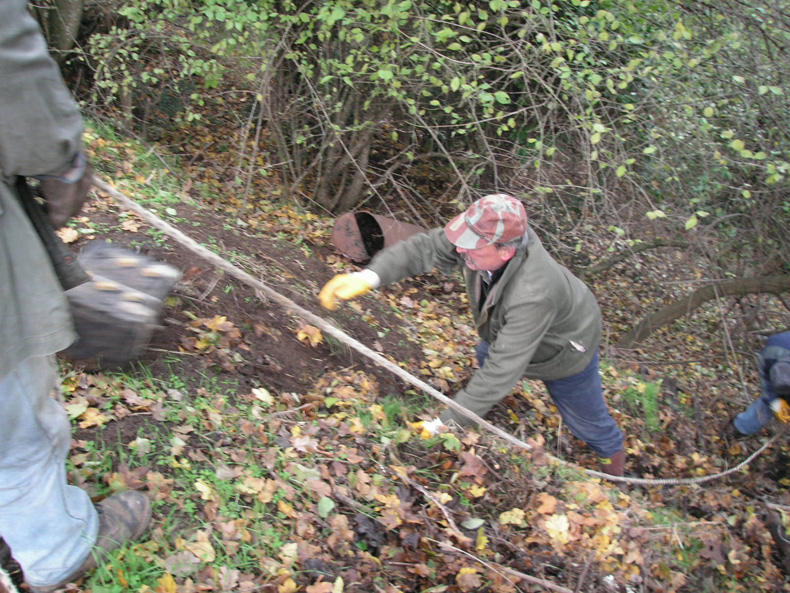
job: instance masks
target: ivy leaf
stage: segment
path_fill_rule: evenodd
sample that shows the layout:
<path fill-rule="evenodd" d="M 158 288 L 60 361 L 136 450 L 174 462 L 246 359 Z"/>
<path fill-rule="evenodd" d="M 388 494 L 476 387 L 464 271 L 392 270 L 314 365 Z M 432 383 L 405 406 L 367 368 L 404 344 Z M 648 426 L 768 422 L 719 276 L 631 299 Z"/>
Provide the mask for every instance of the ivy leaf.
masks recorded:
<path fill-rule="evenodd" d="M 471 518 L 462 522 L 461 524 L 464 528 L 469 529 L 476 529 L 484 524 L 485 520 L 481 518 Z"/>
<path fill-rule="evenodd" d="M 324 496 L 319 500 L 318 505 L 318 512 L 321 517 L 325 518 L 334 510 L 335 506 L 335 502 L 330 498 Z"/>
<path fill-rule="evenodd" d="M 460 441 L 454 434 L 450 433 L 445 433 L 440 435 L 440 437 L 443 441 L 443 445 L 445 449 L 452 451 L 460 451 L 462 447 Z"/>

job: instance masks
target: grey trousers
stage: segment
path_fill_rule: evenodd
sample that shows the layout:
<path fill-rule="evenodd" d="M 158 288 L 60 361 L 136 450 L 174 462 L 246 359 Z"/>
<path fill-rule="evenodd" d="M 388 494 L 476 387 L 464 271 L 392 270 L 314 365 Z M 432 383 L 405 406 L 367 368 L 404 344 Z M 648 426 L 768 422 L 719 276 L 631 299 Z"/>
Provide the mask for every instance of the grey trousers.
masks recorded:
<path fill-rule="evenodd" d="M 13 555 L 22 567 L 27 582 L 34 586 L 54 585 L 72 575 L 90 553 L 98 532 L 98 514 L 87 493 L 81 489 L 67 484 L 65 465 L 71 441 L 71 429 L 64 407 L 50 396 L 58 383 L 54 356 L 29 358 L 0 380 L 0 534 L 12 550 Z"/>

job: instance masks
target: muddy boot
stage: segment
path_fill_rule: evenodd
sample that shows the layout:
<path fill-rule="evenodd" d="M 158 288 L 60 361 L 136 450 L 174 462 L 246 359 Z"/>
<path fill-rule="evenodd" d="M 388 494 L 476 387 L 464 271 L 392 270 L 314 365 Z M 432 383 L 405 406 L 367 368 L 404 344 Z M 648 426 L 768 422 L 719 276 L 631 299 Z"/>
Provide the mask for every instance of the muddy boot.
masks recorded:
<path fill-rule="evenodd" d="M 127 542 L 139 539 L 147 529 L 151 519 L 151 503 L 147 496 L 135 491 L 124 491 L 105 499 L 96 505 L 99 516 L 99 533 L 93 549 L 80 567 L 71 575 L 59 584 L 43 587 L 28 586 L 31 593 L 52 593 L 77 580 L 90 570 L 97 566 L 97 562 L 102 561 L 112 552 Z"/>
<path fill-rule="evenodd" d="M 613 476 L 624 476 L 625 450 L 622 449 L 608 458 L 599 458 L 599 469 L 601 472 L 609 474 Z"/>

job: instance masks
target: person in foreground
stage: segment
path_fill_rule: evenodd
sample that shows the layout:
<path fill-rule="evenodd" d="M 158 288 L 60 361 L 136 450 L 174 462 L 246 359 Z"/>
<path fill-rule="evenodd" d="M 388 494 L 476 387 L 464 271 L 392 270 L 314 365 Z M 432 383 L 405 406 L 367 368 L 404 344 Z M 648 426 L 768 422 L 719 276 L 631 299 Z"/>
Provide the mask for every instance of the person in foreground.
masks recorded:
<path fill-rule="evenodd" d="M 790 398 L 790 332 L 782 332 L 769 337 L 764 348 L 760 352 L 758 358 L 758 370 L 762 385 L 761 395 L 744 411 L 739 414 L 733 419 L 731 432 L 736 436 L 745 436 L 755 434 L 764 427 L 774 418 L 786 423 L 790 420 L 790 407 L 787 402 Z"/>
<path fill-rule="evenodd" d="M 38 177 L 51 221 L 58 228 L 80 209 L 91 183 L 90 169 L 82 151 L 82 121 L 79 110 L 48 53 L 45 39 L 23 0 L 0 0 L 0 80 L 0 219 L 0 432 L 0 537 L 22 569 L 26 583 L 33 593 L 54 591 L 74 581 L 96 565 L 96 557 L 142 535 L 151 520 L 151 504 L 144 494 L 131 491 L 116 494 L 94 505 L 86 491 L 67 484 L 65 465 L 71 439 L 69 422 L 63 406 L 51 396 L 59 390 L 54 354 L 69 345 L 75 337 L 67 302 L 46 251 L 20 204 L 18 185 L 27 177 Z"/>
<path fill-rule="evenodd" d="M 496 404 L 508 395 L 522 377 L 542 380 L 566 424 L 574 435 L 588 444 L 599 456 L 602 471 L 615 476 L 623 476 L 625 457 L 622 434 L 610 414 L 603 397 L 599 368 L 598 346 L 602 327 L 602 317 L 595 298 L 587 286 L 551 257 L 529 225 L 523 204 L 511 195 L 495 194 L 481 198 L 442 228 L 413 236 L 378 253 L 363 271 L 335 276 L 320 290 L 319 299 L 324 307 L 334 311 L 338 299 L 347 300 L 363 294 L 372 289 L 437 268 L 448 274 L 456 265 L 462 269 L 475 323 L 481 339 L 476 352 L 480 368 L 465 387 L 455 395 L 454 401 L 482 417 Z M 450 421 L 467 426 L 471 421 L 449 407 L 437 420 L 425 424 L 435 431 Z"/>

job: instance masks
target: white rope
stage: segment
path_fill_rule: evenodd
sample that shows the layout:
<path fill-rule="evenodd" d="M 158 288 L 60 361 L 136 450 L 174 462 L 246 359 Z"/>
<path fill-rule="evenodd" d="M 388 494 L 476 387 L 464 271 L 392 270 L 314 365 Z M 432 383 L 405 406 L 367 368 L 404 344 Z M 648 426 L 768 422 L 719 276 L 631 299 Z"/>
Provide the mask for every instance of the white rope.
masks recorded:
<path fill-rule="evenodd" d="M 210 262 L 245 284 L 254 288 L 292 313 L 339 340 L 412 385 L 420 389 L 472 421 L 520 449 L 531 451 L 533 447 L 490 423 L 454 401 L 423 381 L 412 375 L 320 317 L 306 310 L 238 267 L 199 244 L 179 230 L 138 204 L 94 174 L 94 185 L 107 194 L 122 206 L 134 212 L 153 226 L 174 239 L 184 247 Z M 575 467 L 591 475 L 613 481 L 636 484 L 651 485 L 673 485 L 696 484 L 720 478 L 740 470 L 760 454 L 777 439 L 778 434 L 737 466 L 720 473 L 694 478 L 683 478 L 651 479 L 613 476 L 609 474 L 581 467 L 546 453 L 547 457 L 558 463 Z"/>

